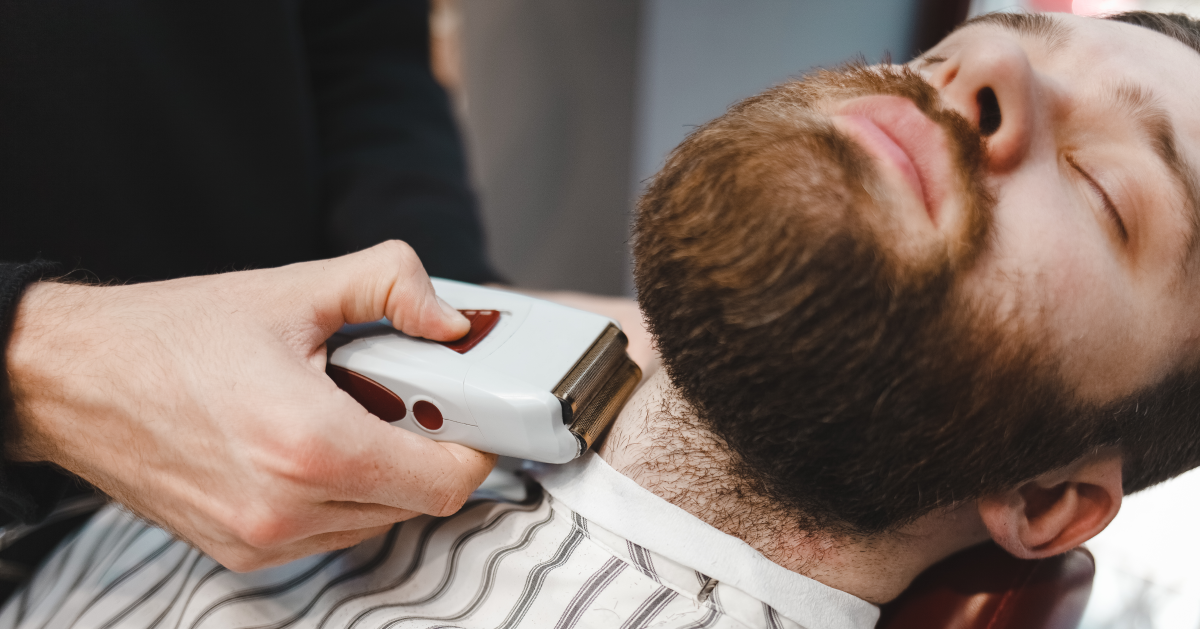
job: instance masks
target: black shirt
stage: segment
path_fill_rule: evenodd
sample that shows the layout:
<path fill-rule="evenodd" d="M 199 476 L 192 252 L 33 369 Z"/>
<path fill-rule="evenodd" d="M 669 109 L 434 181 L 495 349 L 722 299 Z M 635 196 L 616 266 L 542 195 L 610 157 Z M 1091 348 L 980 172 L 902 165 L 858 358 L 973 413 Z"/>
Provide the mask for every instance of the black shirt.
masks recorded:
<path fill-rule="evenodd" d="M 37 255 L 93 271 L 102 279 L 154 279 L 284 263 L 343 254 L 394 237 L 414 246 L 431 274 L 473 281 L 495 280 L 482 254 L 482 235 L 466 179 L 463 154 L 446 96 L 429 71 L 428 3 L 409 0 L 206 0 L 202 2 L 138 1 L 0 0 L 0 260 L 25 261 Z"/>
<path fill-rule="evenodd" d="M 484 255 L 482 235 L 448 98 L 429 72 L 428 2 L 413 0 L 103 0 L 0 0 L 0 261 L 25 262 L 39 256 L 92 272 L 101 280 L 139 281 L 287 263 L 342 254 L 394 237 L 412 244 L 432 275 L 477 282 L 497 280 Z M 46 501 L 42 479 L 34 489 L 21 486 L 25 472 L 10 467 L 0 495 L 0 520 L 34 518 Z M 0 264 L 0 341 L 6 343 L 19 288 L 45 269 Z M 0 383 L 6 416 L 10 409 L 7 380 Z"/>

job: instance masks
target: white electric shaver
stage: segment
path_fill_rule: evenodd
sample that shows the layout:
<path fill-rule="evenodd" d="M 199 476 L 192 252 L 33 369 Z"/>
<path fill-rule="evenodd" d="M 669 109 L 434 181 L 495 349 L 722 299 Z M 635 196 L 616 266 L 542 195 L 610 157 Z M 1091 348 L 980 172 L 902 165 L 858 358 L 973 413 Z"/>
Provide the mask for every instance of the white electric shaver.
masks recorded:
<path fill-rule="evenodd" d="M 617 415 L 640 381 L 641 369 L 626 355 L 627 338 L 612 319 L 519 294 L 441 279 L 432 280 L 437 293 L 472 322 L 469 334 L 454 342 L 437 342 L 405 335 L 384 322 L 345 326 L 328 341 L 328 375 L 370 412 L 388 423 L 437 440 L 453 442 L 496 454 L 549 463 L 565 463 L 584 453 Z"/>

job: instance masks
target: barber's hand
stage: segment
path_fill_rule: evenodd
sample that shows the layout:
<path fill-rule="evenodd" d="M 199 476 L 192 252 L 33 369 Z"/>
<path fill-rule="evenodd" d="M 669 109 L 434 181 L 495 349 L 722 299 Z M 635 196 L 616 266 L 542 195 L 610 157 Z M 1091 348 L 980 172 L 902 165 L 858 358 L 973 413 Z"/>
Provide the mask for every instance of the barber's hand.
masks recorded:
<path fill-rule="evenodd" d="M 17 418 L 9 428 L 7 455 L 14 460 L 51 461 L 83 477 L 141 515 L 183 537 L 234 571 L 252 570 L 356 543 L 418 514 L 447 515 L 456 512 L 493 466 L 494 457 L 458 445 L 435 442 L 385 423 L 367 412 L 325 375 L 325 340 L 342 325 L 388 318 L 403 332 L 442 341 L 459 338 L 469 329 L 468 321 L 438 299 L 418 258 L 407 245 L 395 241 L 345 257 L 278 268 L 125 286 L 97 287 L 44 283 L 32 285 L 21 301 L 8 352 L 8 366 L 17 405 Z"/>

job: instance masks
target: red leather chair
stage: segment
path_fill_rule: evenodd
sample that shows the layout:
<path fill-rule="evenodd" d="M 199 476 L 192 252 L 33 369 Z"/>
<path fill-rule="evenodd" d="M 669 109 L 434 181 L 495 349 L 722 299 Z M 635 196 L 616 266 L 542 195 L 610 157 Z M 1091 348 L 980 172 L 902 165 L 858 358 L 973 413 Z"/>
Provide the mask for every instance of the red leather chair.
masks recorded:
<path fill-rule="evenodd" d="M 1090 595 L 1095 569 L 1094 557 L 1085 549 L 1078 549 L 1052 558 L 1037 560 L 1018 560 L 991 542 L 959 552 L 921 574 L 897 600 L 885 605 L 876 629 L 1076 629 Z"/>

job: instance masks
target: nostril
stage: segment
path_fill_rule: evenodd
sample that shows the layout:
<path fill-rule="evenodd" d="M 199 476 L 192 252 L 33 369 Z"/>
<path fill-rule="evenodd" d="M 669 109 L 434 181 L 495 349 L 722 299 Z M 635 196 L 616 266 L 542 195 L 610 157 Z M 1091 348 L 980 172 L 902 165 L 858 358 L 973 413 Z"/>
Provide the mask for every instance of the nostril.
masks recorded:
<path fill-rule="evenodd" d="M 999 128 L 1001 124 L 1001 114 L 998 100 L 992 88 L 986 87 L 978 92 L 976 99 L 980 109 L 979 120 L 979 129 L 982 135 L 989 136 L 995 133 Z"/>

